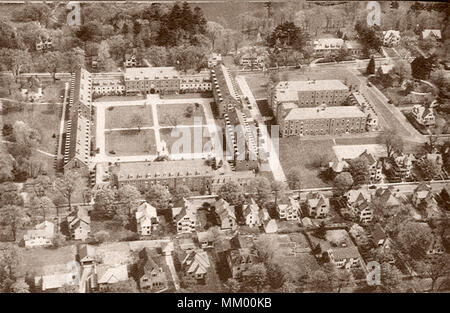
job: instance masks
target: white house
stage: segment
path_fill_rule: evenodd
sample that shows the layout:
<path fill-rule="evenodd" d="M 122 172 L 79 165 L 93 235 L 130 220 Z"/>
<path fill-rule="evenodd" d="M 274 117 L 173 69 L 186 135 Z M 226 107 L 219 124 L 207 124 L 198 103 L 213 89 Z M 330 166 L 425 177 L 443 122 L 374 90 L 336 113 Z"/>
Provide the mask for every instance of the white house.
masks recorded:
<path fill-rule="evenodd" d="M 151 205 L 147 202 L 143 202 L 138 208 L 135 214 L 136 214 L 137 231 L 139 235 L 145 236 L 147 235 L 151 235 L 152 232 L 157 229 L 159 221 L 157 214 L 156 208 Z"/>
<path fill-rule="evenodd" d="M 426 29 L 422 31 L 422 39 L 428 39 L 433 38 L 437 40 L 439 40 L 442 38 L 441 35 L 441 30 L 437 29 Z"/>
<path fill-rule="evenodd" d="M 338 268 L 345 268 L 347 269 L 360 266 L 360 255 L 358 251 L 357 247 L 354 246 L 350 247 L 342 247 L 332 248 L 327 251 L 331 262 Z"/>
<path fill-rule="evenodd" d="M 287 203 L 284 203 L 278 204 L 277 209 L 278 214 L 280 218 L 281 219 L 285 219 L 289 221 L 299 221 L 300 215 L 300 206 L 299 201 L 291 197 L 289 197 Z"/>
<path fill-rule="evenodd" d="M 52 245 L 52 241 L 55 235 L 55 225 L 51 222 L 45 221 L 35 226 L 35 229 L 31 230 L 28 230 L 26 234 L 24 235 L 24 239 L 25 247 L 29 248 L 33 247 L 48 246 Z"/>
<path fill-rule="evenodd" d="M 383 45 L 389 47 L 394 46 L 399 44 L 401 38 L 400 33 L 400 31 L 394 30 L 386 30 L 388 31 L 383 31 Z"/>
<path fill-rule="evenodd" d="M 435 125 L 435 117 L 434 112 L 432 108 L 426 108 L 426 107 L 422 105 L 417 104 L 413 106 L 412 113 L 417 122 L 422 125 L 426 126 L 430 126 Z"/>
<path fill-rule="evenodd" d="M 261 225 L 261 222 L 259 212 L 259 207 L 256 203 L 252 197 L 249 204 L 245 204 L 243 207 L 243 217 L 244 215 L 246 225 L 250 227 L 257 227 Z"/>
<path fill-rule="evenodd" d="M 325 218 L 329 212 L 329 205 L 330 207 L 329 199 L 323 196 L 322 194 L 316 192 L 314 193 L 308 193 L 306 197 L 306 202 L 308 213 L 309 216 L 313 218 Z"/>

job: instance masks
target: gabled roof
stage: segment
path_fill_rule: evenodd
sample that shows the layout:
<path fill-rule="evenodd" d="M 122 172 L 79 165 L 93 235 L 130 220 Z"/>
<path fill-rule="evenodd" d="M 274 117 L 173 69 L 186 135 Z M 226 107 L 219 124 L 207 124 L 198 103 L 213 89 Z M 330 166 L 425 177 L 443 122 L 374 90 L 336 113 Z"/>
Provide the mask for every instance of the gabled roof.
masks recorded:
<path fill-rule="evenodd" d="M 147 219 L 151 220 L 153 218 L 157 218 L 157 213 L 156 208 L 151 205 L 147 202 L 143 202 L 138 208 L 136 214 L 136 219 L 139 223 L 140 222 L 143 220 Z"/>
<path fill-rule="evenodd" d="M 360 256 L 357 247 L 353 246 L 352 247 L 348 247 L 334 248 L 330 249 L 334 257 L 334 259 L 339 260 L 353 258 L 359 258 Z"/>
<path fill-rule="evenodd" d="M 384 240 L 388 237 L 387 236 L 385 232 L 381 226 L 381 225 L 377 223 L 374 227 L 374 229 L 372 233 L 372 237 L 377 244 L 380 240 Z"/>
<path fill-rule="evenodd" d="M 186 266 L 186 271 L 189 273 L 201 274 L 205 274 L 207 273 L 209 268 L 210 268 L 210 262 L 208 257 L 207 252 L 201 249 L 198 249 L 198 250 L 188 253 L 182 263 L 182 264 Z"/>
<path fill-rule="evenodd" d="M 220 219 L 231 217 L 231 218 L 236 219 L 234 206 L 231 206 L 228 202 L 223 199 L 220 199 L 216 201 L 214 205 L 215 207 L 215 212 L 219 215 Z"/>
<path fill-rule="evenodd" d="M 377 162 L 377 160 L 375 159 L 373 155 L 366 150 L 358 157 L 361 158 L 366 159 L 369 165 L 371 165 Z"/>
<path fill-rule="evenodd" d="M 257 215 L 259 211 L 259 207 L 257 203 L 255 202 L 253 198 L 251 198 L 250 201 L 250 203 L 246 204 L 244 204 L 243 209 L 243 213 L 244 217 L 246 217 L 251 214 L 256 215 Z"/>
<path fill-rule="evenodd" d="M 111 267 L 107 265 L 99 265 L 96 267 L 97 271 L 97 275 L 98 283 L 101 284 L 110 284 L 128 280 L 129 279 L 128 274 L 127 265 L 120 265 L 115 267 Z"/>
<path fill-rule="evenodd" d="M 78 256 L 81 261 L 86 258 L 94 258 L 95 256 L 95 250 L 92 246 L 85 244 L 78 246 Z"/>

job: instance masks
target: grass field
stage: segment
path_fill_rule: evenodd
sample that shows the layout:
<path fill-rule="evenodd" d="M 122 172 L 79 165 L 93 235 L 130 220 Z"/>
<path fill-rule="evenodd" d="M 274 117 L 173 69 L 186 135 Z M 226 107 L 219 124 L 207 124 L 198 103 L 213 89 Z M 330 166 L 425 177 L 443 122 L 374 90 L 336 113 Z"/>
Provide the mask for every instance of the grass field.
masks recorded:
<path fill-rule="evenodd" d="M 105 133 L 106 147 L 106 151 L 108 155 L 113 156 L 124 156 L 137 155 L 156 154 L 156 145 L 155 138 L 153 130 L 142 130 L 140 131 L 111 131 Z M 114 150 L 115 154 L 110 153 Z"/>
<path fill-rule="evenodd" d="M 110 102 L 119 101 L 123 101 L 121 102 L 128 101 L 141 100 L 145 99 L 145 97 L 141 95 L 131 96 L 119 96 L 112 95 L 108 96 L 102 96 L 98 98 L 95 99 L 94 102 L 105 102 L 112 101 Z"/>
<path fill-rule="evenodd" d="M 158 112 L 158 118 L 160 126 L 166 126 L 189 125 L 194 125 L 194 119 L 201 117 L 202 124 L 205 124 L 205 118 L 202 105 L 197 106 L 192 103 L 180 104 L 176 104 L 159 104 L 157 108 Z M 193 108 L 193 112 L 190 117 L 187 114 L 187 110 L 188 106 Z"/>
<path fill-rule="evenodd" d="M 167 148 L 168 146 L 169 153 L 197 153 L 202 151 L 193 151 L 198 148 L 194 144 L 199 146 L 202 149 L 209 140 L 210 142 L 210 136 L 207 127 L 198 127 L 194 129 L 194 127 L 183 127 L 176 133 L 172 134 L 173 128 L 166 128 L 160 129 L 160 135 L 161 141 L 165 141 Z M 190 140 L 188 144 L 190 151 L 185 151 L 184 152 L 182 148 L 181 151 L 173 151 L 179 149 L 178 145 L 174 146 L 174 142 L 179 142 L 183 136 L 186 136 L 187 140 Z M 197 141 L 194 141 L 194 136 L 200 138 L 201 135 L 201 142 L 200 139 L 196 139 Z M 201 145 L 197 144 L 197 142 L 201 143 Z"/>
<path fill-rule="evenodd" d="M 317 140 L 305 141 L 297 137 L 292 137 L 288 138 L 279 138 L 280 159 L 281 165 L 286 175 L 288 174 L 291 169 L 299 169 L 301 173 L 303 188 L 312 188 L 327 187 L 328 185 L 319 178 L 320 169 L 313 165 L 314 163 L 320 155 L 327 155 L 330 161 L 335 161 L 337 160 L 332 148 L 333 144 L 332 140 Z"/>
<path fill-rule="evenodd" d="M 116 106 L 106 109 L 105 125 L 106 129 L 115 128 L 122 128 L 137 127 L 136 123 L 133 123 L 133 118 L 136 116 L 140 116 L 142 120 L 142 124 L 141 127 L 148 127 L 153 125 L 152 109 L 150 105 L 144 105 L 140 106 Z"/>
<path fill-rule="evenodd" d="M 58 110 L 56 105 L 53 109 L 49 106 L 40 104 L 28 104 L 22 112 L 12 112 L 5 115 L 0 115 L 0 117 L 2 124 L 8 123 L 12 125 L 17 121 L 22 121 L 26 123 L 31 127 L 38 130 L 41 136 L 41 141 L 37 148 L 49 153 L 55 153 L 57 141 L 56 142 L 56 136 L 59 132 L 59 117 L 57 116 Z M 52 138 L 54 134 L 55 138 Z"/>

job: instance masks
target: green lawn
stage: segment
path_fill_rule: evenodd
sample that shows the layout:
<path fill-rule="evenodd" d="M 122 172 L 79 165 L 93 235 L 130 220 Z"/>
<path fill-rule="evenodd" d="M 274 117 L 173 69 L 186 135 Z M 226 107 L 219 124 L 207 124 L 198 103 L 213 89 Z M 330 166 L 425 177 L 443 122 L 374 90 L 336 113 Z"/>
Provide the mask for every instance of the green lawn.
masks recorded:
<path fill-rule="evenodd" d="M 110 131 L 105 133 L 106 147 L 106 153 L 110 156 L 124 156 L 137 155 L 156 154 L 156 145 L 155 138 L 153 130 L 143 130 L 139 131 Z M 115 154 L 110 152 L 114 151 Z"/>
<path fill-rule="evenodd" d="M 158 112 L 158 118 L 160 126 L 166 126 L 189 125 L 194 125 L 194 120 L 200 118 L 201 123 L 205 125 L 205 117 L 202 106 L 198 104 L 198 108 L 194 103 L 178 104 L 159 104 L 157 108 Z M 188 117 L 187 110 L 188 106 L 193 108 L 193 113 Z"/>
<path fill-rule="evenodd" d="M 153 125 L 152 109 L 150 105 L 141 105 L 139 106 L 118 106 L 110 107 L 106 109 L 105 126 L 106 129 L 117 128 L 125 128 L 138 127 L 138 125 L 132 120 L 136 117 L 140 117 L 142 121 L 141 127 L 149 127 Z"/>
<path fill-rule="evenodd" d="M 201 140 L 197 138 L 197 142 L 200 142 L 202 149 L 209 140 L 210 142 L 210 136 L 207 127 L 202 127 L 200 131 L 200 127 L 194 129 L 194 127 L 183 127 L 176 133 L 172 134 L 173 128 L 168 128 L 160 129 L 160 135 L 161 141 L 165 141 L 167 148 L 168 146 L 169 153 L 193 153 L 198 151 L 194 151 L 194 144 L 198 144 L 194 140 L 194 136 L 201 136 Z M 174 143 L 179 141 L 183 136 L 187 137 L 189 148 L 190 146 L 190 151 L 173 151 Z M 191 138 L 188 138 L 188 133 Z"/>
<path fill-rule="evenodd" d="M 303 188 L 312 188 L 327 187 L 328 185 L 319 178 L 320 169 L 313 165 L 320 155 L 327 155 L 330 161 L 335 161 L 337 160 L 332 148 L 333 144 L 332 140 L 303 140 L 298 137 L 291 137 L 287 138 L 279 138 L 279 147 L 280 151 L 279 156 L 281 164 L 286 175 L 288 174 L 290 170 L 295 168 L 300 170 L 302 180 Z"/>
<path fill-rule="evenodd" d="M 121 102 L 128 101 L 141 100 L 145 99 L 145 97 L 141 95 L 131 96 L 123 96 L 110 95 L 106 96 L 102 96 L 98 98 L 95 99 L 94 102 L 105 102 L 112 101 L 110 102 L 119 101 L 123 101 Z"/>

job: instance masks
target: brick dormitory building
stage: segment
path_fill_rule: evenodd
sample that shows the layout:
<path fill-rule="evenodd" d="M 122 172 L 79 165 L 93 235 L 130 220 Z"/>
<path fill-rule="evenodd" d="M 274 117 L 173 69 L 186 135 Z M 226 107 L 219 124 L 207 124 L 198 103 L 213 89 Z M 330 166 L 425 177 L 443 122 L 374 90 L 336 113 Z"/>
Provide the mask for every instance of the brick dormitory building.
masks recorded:
<path fill-rule="evenodd" d="M 369 119 L 373 120 L 374 116 L 365 111 L 360 105 L 342 106 L 345 102 L 352 104 L 356 104 L 350 101 L 355 96 L 351 96 L 350 89 L 339 80 L 311 80 L 307 81 L 285 81 L 279 82 L 274 91 L 271 101 L 271 105 L 280 126 L 280 137 L 297 136 L 332 135 L 339 135 L 351 133 L 360 133 L 365 132 L 368 128 L 367 124 Z"/>
<path fill-rule="evenodd" d="M 89 171 L 89 161 L 91 146 L 91 138 L 90 133 L 91 129 L 92 109 L 92 78 L 90 73 L 84 69 L 80 68 L 72 77 L 70 88 L 70 94 L 68 110 L 69 118 L 66 128 L 65 148 L 64 157 L 64 170 L 74 169 L 78 169 L 86 173 Z"/>

